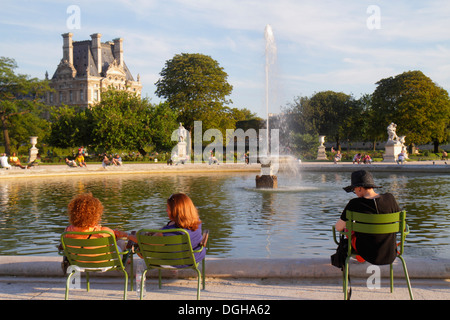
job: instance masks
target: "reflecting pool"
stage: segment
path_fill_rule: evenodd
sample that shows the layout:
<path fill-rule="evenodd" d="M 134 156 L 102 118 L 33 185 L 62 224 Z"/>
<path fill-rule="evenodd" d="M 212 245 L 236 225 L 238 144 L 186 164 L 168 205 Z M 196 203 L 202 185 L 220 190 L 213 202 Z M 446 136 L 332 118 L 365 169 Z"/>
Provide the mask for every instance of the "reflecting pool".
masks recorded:
<path fill-rule="evenodd" d="M 160 228 L 167 222 L 165 207 L 166 200 L 173 192 L 185 192 L 191 197 L 198 208 L 205 228 L 210 230 L 211 255 L 219 257 L 285 258 L 318 257 L 329 257 L 336 247 L 331 237 L 331 227 L 338 218 L 344 206 L 353 195 L 341 189 L 350 183 L 350 173 L 316 173 L 305 172 L 292 176 L 279 174 L 278 179 L 279 188 L 275 190 L 255 190 L 255 173 L 173 174 L 134 174 L 107 176 L 87 176 L 44 178 L 0 179 L 0 255 L 57 255 L 56 248 L 61 233 L 68 224 L 67 205 L 74 195 L 83 192 L 91 192 L 102 201 L 105 208 L 102 224 L 111 228 L 129 231 L 145 227 Z M 375 182 L 383 186 L 381 192 L 393 192 L 401 207 L 407 210 L 407 221 L 411 229 L 406 245 L 406 256 L 450 258 L 450 252 L 450 175 L 411 174 L 405 173 L 374 173 Z"/>

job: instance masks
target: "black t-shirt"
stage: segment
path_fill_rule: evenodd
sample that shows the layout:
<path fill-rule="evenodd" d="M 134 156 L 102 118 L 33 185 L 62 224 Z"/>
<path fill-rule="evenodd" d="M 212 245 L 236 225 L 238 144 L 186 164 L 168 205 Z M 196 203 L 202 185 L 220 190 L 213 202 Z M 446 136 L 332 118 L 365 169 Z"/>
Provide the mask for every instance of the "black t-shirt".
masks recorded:
<path fill-rule="evenodd" d="M 394 261 L 397 254 L 396 251 L 396 238 L 395 233 L 389 234 L 376 235 L 360 233 L 355 232 L 356 240 L 356 247 L 357 253 L 367 261 L 373 264 L 378 265 L 390 264 Z M 345 208 L 341 215 L 341 220 L 347 221 L 346 210 L 348 210 L 363 213 L 378 214 L 399 212 L 401 210 L 394 197 L 391 193 L 386 193 L 375 199 L 357 198 L 351 199 Z"/>

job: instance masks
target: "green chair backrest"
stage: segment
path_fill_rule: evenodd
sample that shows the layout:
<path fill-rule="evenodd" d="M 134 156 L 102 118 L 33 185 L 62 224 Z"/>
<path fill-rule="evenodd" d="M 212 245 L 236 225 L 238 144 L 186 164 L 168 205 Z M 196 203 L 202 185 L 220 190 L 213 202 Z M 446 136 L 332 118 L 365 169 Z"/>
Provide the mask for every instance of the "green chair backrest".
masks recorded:
<path fill-rule="evenodd" d="M 350 240 L 352 232 L 356 232 L 370 234 L 378 234 L 401 233 L 401 239 L 400 254 L 402 254 L 404 245 L 406 224 L 406 211 L 402 211 L 393 213 L 381 214 L 375 214 L 361 213 L 348 210 L 346 212 L 347 219 L 346 224 Z M 349 250 L 351 250 L 351 246 L 349 246 Z"/>
<path fill-rule="evenodd" d="M 165 230 L 147 229 L 141 229 L 136 234 L 138 241 L 139 251 L 145 261 L 147 268 L 156 268 L 160 269 L 166 266 L 181 266 L 186 265 L 193 266 L 197 265 L 194 255 L 189 235 L 187 231 L 183 229 L 169 229 Z M 165 233 L 180 233 L 180 235 L 172 235 L 164 236 Z M 154 235 L 161 232 L 163 236 Z"/>
<path fill-rule="evenodd" d="M 92 232 L 64 232 L 61 236 L 61 241 L 64 250 L 64 254 L 68 259 L 71 265 L 75 265 L 81 268 L 93 269 L 106 268 L 124 268 L 120 254 L 121 253 L 117 245 L 114 234 L 108 231 L 96 231 Z M 71 238 L 67 235 L 73 235 L 86 237 L 86 239 Z M 100 235 L 100 237 L 96 237 L 96 235 Z"/>

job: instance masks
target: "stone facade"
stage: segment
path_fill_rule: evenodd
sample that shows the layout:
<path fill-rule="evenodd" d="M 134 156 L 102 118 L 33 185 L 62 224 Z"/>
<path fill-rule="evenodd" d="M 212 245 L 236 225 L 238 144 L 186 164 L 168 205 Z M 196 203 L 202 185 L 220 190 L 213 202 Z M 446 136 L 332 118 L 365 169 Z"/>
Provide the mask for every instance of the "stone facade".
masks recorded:
<path fill-rule="evenodd" d="M 105 43 L 101 43 L 101 34 L 96 33 L 91 35 L 91 40 L 77 41 L 72 40 L 73 33 L 62 34 L 63 40 L 63 57 L 50 81 L 50 87 L 54 89 L 54 92 L 47 92 L 46 103 L 49 105 L 74 105 L 85 107 L 92 105 L 100 101 L 101 92 L 111 87 L 121 90 L 127 90 L 140 96 L 142 88 L 138 74 L 136 82 L 124 61 L 123 56 L 123 38 L 118 38 Z M 48 73 L 46 77 L 48 80 Z"/>

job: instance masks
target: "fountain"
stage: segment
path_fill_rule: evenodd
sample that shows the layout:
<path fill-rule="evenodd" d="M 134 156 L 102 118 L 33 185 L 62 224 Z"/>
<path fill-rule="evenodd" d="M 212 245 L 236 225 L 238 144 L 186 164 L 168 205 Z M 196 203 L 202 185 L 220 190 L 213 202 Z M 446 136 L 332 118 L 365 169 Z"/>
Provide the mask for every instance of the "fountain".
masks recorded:
<path fill-rule="evenodd" d="M 266 111 L 267 120 L 266 121 L 266 147 L 267 157 L 261 157 L 261 175 L 256 175 L 256 188 L 271 188 L 273 189 L 278 187 L 278 182 L 277 177 L 274 173 L 274 170 L 272 165 L 272 161 L 279 161 L 268 154 L 271 153 L 269 138 L 269 77 L 270 65 L 274 64 L 276 57 L 277 50 L 273 33 L 272 29 L 270 25 L 266 25 L 264 34 L 266 46 L 265 47 L 265 55 L 266 59 L 265 64 L 265 89 Z"/>

